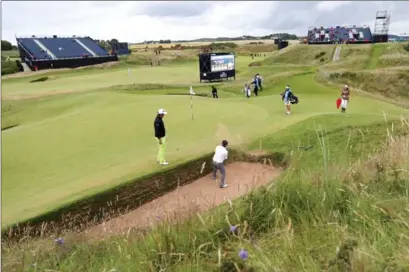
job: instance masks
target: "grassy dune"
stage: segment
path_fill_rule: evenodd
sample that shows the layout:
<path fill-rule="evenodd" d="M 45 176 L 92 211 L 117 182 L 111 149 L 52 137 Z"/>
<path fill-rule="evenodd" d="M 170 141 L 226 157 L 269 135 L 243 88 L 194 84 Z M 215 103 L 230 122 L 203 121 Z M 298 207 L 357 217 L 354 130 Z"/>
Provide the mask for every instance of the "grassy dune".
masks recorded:
<path fill-rule="evenodd" d="M 379 58 L 378 65 L 380 67 L 402 66 L 404 66 L 408 67 L 409 65 L 409 52 L 405 50 L 404 49 L 405 44 L 388 44 L 385 49 L 383 53 Z"/>
<path fill-rule="evenodd" d="M 304 65 L 316 65 L 330 61 L 331 61 L 334 53 L 335 47 L 334 45 L 324 45 L 310 46 L 306 44 L 296 44 L 279 51 L 271 57 L 262 62 L 263 64 L 268 65 L 279 63 L 293 64 Z"/>
<path fill-rule="evenodd" d="M 408 106 L 407 99 L 409 91 L 409 70 L 405 60 L 409 57 L 409 53 L 403 49 L 403 44 L 377 44 L 375 45 L 364 45 L 360 46 L 356 45 L 349 46 L 343 45 L 341 52 L 340 61 L 329 63 L 320 68 L 320 72 L 317 78 L 326 83 L 347 84 L 357 91 L 364 91 L 369 95 L 374 96 L 380 99 L 387 99 L 392 102 L 406 107 Z"/>
<path fill-rule="evenodd" d="M 203 46 L 211 44 L 211 42 L 185 42 L 181 43 L 159 44 L 134 44 L 129 47 L 132 49 L 145 49 L 146 47 L 149 49 L 157 48 L 157 47 L 161 46 L 166 49 L 170 48 L 177 44 L 181 44 L 182 46 L 191 47 Z M 272 45 L 274 44 L 274 40 L 244 40 L 240 41 L 219 41 L 214 43 L 222 43 L 231 42 L 236 44 L 240 46 L 245 46 L 250 45 L 250 43 L 258 42 L 262 42 L 267 45 Z M 297 40 L 290 40 L 289 43 L 291 44 L 295 44 L 300 42 Z"/>
<path fill-rule="evenodd" d="M 370 45 L 363 44 L 361 45 L 341 45 L 340 60 L 335 62 L 330 62 L 325 65 L 325 71 L 333 71 L 342 70 L 353 71 L 365 69 L 368 63 L 371 59 L 372 44 Z"/>
<path fill-rule="evenodd" d="M 162 67 L 137 67 L 136 86 L 126 82 L 127 68 L 59 75 L 54 80 L 34 85 L 23 78 L 6 80 L 2 88 L 6 95 L 24 98 L 33 93 L 58 92 L 69 85 L 79 92 L 27 100 L 3 100 L 2 111 L 4 123 L 20 125 L 3 132 L 2 169 L 3 226 L 29 217 L 123 182 L 132 177 L 155 170 L 156 147 L 152 135 L 151 123 L 156 109 L 163 106 L 170 112 L 165 121 L 169 129 L 168 159 L 174 164 L 206 151 L 211 151 L 221 138 L 228 138 L 232 145 L 247 149 L 258 149 L 261 141 L 264 150 L 286 152 L 292 159 L 291 166 L 274 185 L 258 190 L 243 198 L 183 222 L 166 222 L 145 235 L 131 232 L 125 235 L 94 242 L 80 240 L 81 236 L 71 234 L 66 236 L 64 245 L 54 245 L 51 239 L 29 240 L 2 248 L 4 269 L 8 271 L 27 269 L 35 261 L 37 270 L 84 271 L 376 271 L 404 271 L 408 268 L 408 203 L 409 110 L 354 91 L 347 114 L 341 114 L 334 108 L 340 87 L 347 79 L 353 90 L 358 87 L 385 96 L 380 90 L 392 81 L 379 81 L 380 70 L 363 70 L 384 65 L 381 59 L 391 51 L 356 46 L 342 47 L 339 64 L 331 63 L 335 46 L 293 45 L 262 60 L 259 67 L 247 67 L 252 58 L 241 57 L 237 58 L 239 74 L 237 80 L 218 85 L 221 99 L 217 100 L 201 97 L 194 97 L 195 120 L 191 121 L 189 97 L 169 93 L 185 93 L 190 83 L 197 84 L 197 63 L 170 64 Z M 256 98 L 247 99 L 239 90 L 258 71 L 265 78 L 265 90 Z M 279 95 L 286 84 L 290 84 L 301 102 L 293 107 L 293 115 L 286 116 Z M 406 68 L 385 68 L 394 73 L 396 85 L 389 92 L 407 88 Z M 352 59 L 363 54 L 370 65 L 364 66 Z M 197 87 L 197 92 L 209 93 L 208 85 Z M 241 249 L 250 253 L 245 261 L 239 257 Z M 309 151 L 303 151 L 299 146 L 314 145 Z M 229 230 L 233 224 L 238 231 Z"/>
<path fill-rule="evenodd" d="M 380 56 L 383 55 L 384 52 L 386 48 L 385 45 L 381 44 L 376 44 L 371 47 L 371 56 L 369 60 L 368 64 L 366 68 L 369 69 L 373 69 L 377 68 Z"/>

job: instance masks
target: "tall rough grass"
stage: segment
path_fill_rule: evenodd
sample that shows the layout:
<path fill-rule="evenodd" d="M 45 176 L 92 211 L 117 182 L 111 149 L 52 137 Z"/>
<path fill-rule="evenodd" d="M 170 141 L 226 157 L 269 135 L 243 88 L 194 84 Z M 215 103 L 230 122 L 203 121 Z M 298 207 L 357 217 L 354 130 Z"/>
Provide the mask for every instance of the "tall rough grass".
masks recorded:
<path fill-rule="evenodd" d="M 329 71 L 325 69 L 319 70 L 315 77 L 318 81 L 328 85 L 338 85 L 347 84 L 351 87 L 353 92 L 362 92 L 371 97 L 405 107 L 409 107 L 408 101 L 407 99 L 409 95 L 409 70 L 404 67 L 402 68 L 396 68 L 380 69 L 372 71 L 365 70 L 359 71 Z"/>
<path fill-rule="evenodd" d="M 317 133 L 324 164 L 312 169 L 298 169 L 290 168 L 280 180 L 205 214 L 198 214 L 188 221 L 179 221 L 157 218 L 164 222 L 149 232 L 130 230 L 119 236 L 99 241 L 89 241 L 77 234 L 68 235 L 64 240 L 50 240 L 22 241 L 18 244 L 3 247 L 3 271 L 292 271 L 407 271 L 409 267 L 409 153 L 409 123 L 403 118 L 401 124 L 389 126 L 385 130 L 387 137 L 379 148 L 380 152 L 369 153 L 367 157 L 342 165 L 333 164 L 327 159 L 332 147 Z"/>

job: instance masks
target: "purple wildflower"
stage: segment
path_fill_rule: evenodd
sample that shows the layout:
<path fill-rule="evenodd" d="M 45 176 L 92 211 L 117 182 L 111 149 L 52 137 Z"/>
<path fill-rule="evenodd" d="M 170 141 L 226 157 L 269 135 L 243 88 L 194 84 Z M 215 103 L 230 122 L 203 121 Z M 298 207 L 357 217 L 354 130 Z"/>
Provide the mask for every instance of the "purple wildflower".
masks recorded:
<path fill-rule="evenodd" d="M 235 233 L 237 229 L 237 226 L 235 225 L 231 225 L 230 228 L 230 232 Z"/>
<path fill-rule="evenodd" d="M 240 249 L 242 250 L 239 252 L 239 257 L 243 260 L 247 260 L 249 256 L 248 253 L 249 252 L 244 249 Z"/>
<path fill-rule="evenodd" d="M 60 237 L 60 238 L 55 239 L 55 243 L 59 245 L 63 245 L 64 243 L 64 239 Z"/>

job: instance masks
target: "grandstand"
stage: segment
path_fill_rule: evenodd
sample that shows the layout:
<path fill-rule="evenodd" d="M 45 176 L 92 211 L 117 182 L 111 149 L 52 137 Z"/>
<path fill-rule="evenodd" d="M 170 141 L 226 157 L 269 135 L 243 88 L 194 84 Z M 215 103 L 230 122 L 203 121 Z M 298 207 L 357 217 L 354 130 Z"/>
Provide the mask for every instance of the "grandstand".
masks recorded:
<path fill-rule="evenodd" d="M 333 27 L 322 27 L 318 28 L 314 27 L 310 27 L 308 31 L 307 42 L 309 44 L 324 44 L 347 43 L 372 43 L 372 34 L 370 28 L 366 26 L 359 27 L 355 26 L 337 26 Z"/>
<path fill-rule="evenodd" d="M 29 66 L 31 70 L 37 70 L 55 68 L 72 68 L 103 63 L 118 60 L 117 54 L 110 54 L 103 48 L 97 44 L 94 40 L 89 37 L 78 37 L 74 36 L 70 37 L 58 37 L 54 35 L 53 37 L 39 37 L 33 36 L 29 37 L 20 37 L 16 38 L 18 48 L 20 55 L 21 61 Z"/>

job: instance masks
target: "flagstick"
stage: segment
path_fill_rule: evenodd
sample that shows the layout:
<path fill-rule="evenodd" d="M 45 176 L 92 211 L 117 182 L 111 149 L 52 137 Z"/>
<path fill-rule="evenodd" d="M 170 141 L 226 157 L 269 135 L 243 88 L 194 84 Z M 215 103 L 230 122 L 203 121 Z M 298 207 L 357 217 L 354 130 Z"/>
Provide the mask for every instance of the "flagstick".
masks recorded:
<path fill-rule="evenodd" d="M 193 108 L 193 96 L 191 93 L 190 97 L 191 95 L 191 111 L 192 121 L 194 119 Z"/>
<path fill-rule="evenodd" d="M 128 68 L 128 75 L 130 80 L 131 80 L 133 86 L 135 84 L 133 79 L 134 79 L 132 75 L 131 74 L 131 70 L 132 69 Z"/>

